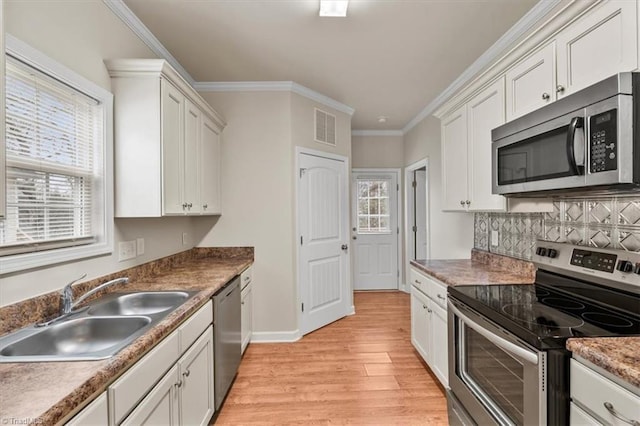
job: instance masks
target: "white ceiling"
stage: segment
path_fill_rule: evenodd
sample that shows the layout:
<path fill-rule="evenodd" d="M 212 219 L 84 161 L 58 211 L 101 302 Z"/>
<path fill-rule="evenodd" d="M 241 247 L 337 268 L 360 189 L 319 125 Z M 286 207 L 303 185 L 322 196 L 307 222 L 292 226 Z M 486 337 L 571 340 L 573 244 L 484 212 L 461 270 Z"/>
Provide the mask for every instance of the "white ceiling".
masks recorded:
<path fill-rule="evenodd" d="M 260 81 L 293 81 L 354 108 L 352 128 L 362 130 L 400 130 L 450 84 L 539 0 L 350 0 L 347 18 L 319 18 L 317 0 L 124 0 L 126 4 L 180 63 L 197 82 Z M 379 115 L 389 117 L 384 125 L 378 122 Z"/>

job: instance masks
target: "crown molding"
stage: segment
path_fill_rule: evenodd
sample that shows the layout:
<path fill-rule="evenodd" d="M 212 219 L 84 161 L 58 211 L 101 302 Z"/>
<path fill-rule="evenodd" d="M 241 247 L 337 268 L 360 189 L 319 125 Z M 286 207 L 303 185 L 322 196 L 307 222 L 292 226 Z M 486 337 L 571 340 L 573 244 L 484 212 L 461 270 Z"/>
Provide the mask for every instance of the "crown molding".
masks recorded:
<path fill-rule="evenodd" d="M 403 136 L 404 134 L 402 130 L 352 130 L 351 135 L 354 136 L 360 136 L 381 137 L 392 137 Z"/>
<path fill-rule="evenodd" d="M 128 7 L 122 0 L 103 0 L 103 2 L 119 19 L 133 31 L 143 43 L 149 47 L 157 56 L 166 60 L 189 84 L 193 86 L 195 82 L 193 78 L 171 54 L 153 34 L 142 22 Z"/>
<path fill-rule="evenodd" d="M 321 104 L 352 116 L 355 111 L 353 108 L 346 105 L 306 87 L 291 81 L 245 81 L 243 82 L 198 82 L 194 83 L 194 88 L 200 92 L 236 92 L 285 91 L 292 92 Z"/>
<path fill-rule="evenodd" d="M 512 27 L 504 34 L 441 93 L 426 106 L 422 111 L 406 124 L 402 131 L 405 134 L 419 123 L 430 115 L 439 107 L 452 97 L 459 90 L 472 81 L 475 76 L 498 59 L 503 53 L 521 37 L 529 31 L 555 8 L 560 4 L 562 0 L 541 0 Z"/>

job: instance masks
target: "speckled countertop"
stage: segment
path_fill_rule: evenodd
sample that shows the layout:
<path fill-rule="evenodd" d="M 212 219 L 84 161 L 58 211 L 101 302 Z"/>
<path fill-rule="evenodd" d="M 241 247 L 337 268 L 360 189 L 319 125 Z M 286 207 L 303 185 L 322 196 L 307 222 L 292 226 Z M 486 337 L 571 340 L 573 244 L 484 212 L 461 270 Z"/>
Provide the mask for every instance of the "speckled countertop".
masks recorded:
<path fill-rule="evenodd" d="M 471 259 L 441 260 L 413 260 L 410 265 L 450 286 L 480 284 L 488 285 L 497 284 L 529 284 L 534 282 L 535 276 L 535 266 L 530 262 L 473 249 Z"/>
<path fill-rule="evenodd" d="M 576 338 L 568 339 L 566 345 L 568 350 L 619 378 L 635 386 L 640 388 L 640 337 L 604 337 L 602 338 Z"/>
<path fill-rule="evenodd" d="M 178 262 L 171 260 L 153 264 L 146 273 L 138 274 L 139 278 L 131 281 L 127 286 L 118 288 L 113 291 L 164 290 L 201 290 L 196 295 L 115 356 L 107 360 L 75 362 L 15 363 L 0 364 L 0 424 L 56 424 L 66 421 L 83 406 L 100 393 L 112 382 L 161 340 L 173 331 L 182 322 L 208 301 L 222 286 L 253 263 L 253 250 L 236 253 L 232 256 L 219 256 L 222 252 L 210 252 L 194 249 L 188 257 L 183 256 Z M 11 322 L 15 310 L 10 308 L 0 310 L 0 318 L 6 323 Z"/>

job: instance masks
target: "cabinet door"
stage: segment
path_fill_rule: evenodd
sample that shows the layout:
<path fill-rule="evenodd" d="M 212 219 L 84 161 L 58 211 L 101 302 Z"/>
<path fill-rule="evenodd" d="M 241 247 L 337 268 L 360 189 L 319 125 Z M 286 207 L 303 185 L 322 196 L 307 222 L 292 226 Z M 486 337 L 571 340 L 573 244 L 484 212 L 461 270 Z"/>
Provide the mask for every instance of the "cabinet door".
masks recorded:
<path fill-rule="evenodd" d="M 184 143 L 184 173 L 183 202 L 186 206 L 185 212 L 188 214 L 199 214 L 201 210 L 200 193 L 200 138 L 202 114 L 198 107 L 188 100 L 185 99 L 185 120 Z"/>
<path fill-rule="evenodd" d="M 431 340 L 430 344 L 431 352 L 431 361 L 429 364 L 432 370 L 441 382 L 444 387 L 448 387 L 448 346 L 447 341 L 448 337 L 447 326 L 447 311 L 433 302 L 430 306 L 431 311 Z"/>
<path fill-rule="evenodd" d="M 638 68 L 638 1 L 620 0 L 622 1 L 607 1 L 597 6 L 560 33 L 557 40 L 558 82 L 559 96 L 569 94 L 588 86 L 610 76 L 622 71 L 630 71 Z"/>
<path fill-rule="evenodd" d="M 200 194 L 202 214 L 221 214 L 220 183 L 221 162 L 220 141 L 219 130 L 208 117 L 203 116 L 201 128 L 201 149 L 200 162 L 201 194 Z"/>
<path fill-rule="evenodd" d="M 141 402 L 137 407 L 122 423 L 123 426 L 137 426 L 150 425 L 148 426 L 178 425 L 179 418 L 178 413 L 178 391 L 179 381 L 178 367 L 176 364 L 151 391 Z"/>
<path fill-rule="evenodd" d="M 0 108 L 0 218 L 5 217 L 6 205 L 6 201 L 5 166 L 5 108 Z M 5 56 L 3 53 L 0 57 L 0 105 L 5 105 Z M 4 1 L 0 0 L 0 51 L 5 53 L 4 32 L 4 12 L 3 14 Z"/>
<path fill-rule="evenodd" d="M 183 202 L 184 164 L 184 121 L 185 99 L 181 92 L 166 80 L 161 79 L 161 105 L 162 151 L 163 205 L 163 213 L 168 215 L 175 214 L 184 214 Z"/>
<path fill-rule="evenodd" d="M 508 121 L 539 108 L 555 100 L 555 85 L 556 81 L 554 57 L 555 44 L 551 43 L 540 50 L 530 55 L 525 59 L 512 67 L 506 73 L 506 117 Z"/>
<path fill-rule="evenodd" d="M 411 289 L 411 340 L 413 345 L 422 357 L 428 364 L 430 355 L 429 346 L 430 340 L 429 305 L 427 297 L 418 290 L 413 287 Z"/>
<path fill-rule="evenodd" d="M 250 283 L 245 290 L 244 288 L 242 295 L 241 310 L 241 325 L 242 347 L 242 352 L 243 354 L 250 341 L 252 333 L 252 289 Z"/>
<path fill-rule="evenodd" d="M 442 188 L 443 210 L 465 210 L 467 197 L 467 170 L 468 166 L 467 149 L 467 114 L 466 105 L 460 108 L 442 119 L 441 129 L 442 149 Z"/>
<path fill-rule="evenodd" d="M 475 211 L 504 211 L 506 207 L 506 199 L 502 195 L 492 195 L 492 166 L 491 133 L 492 129 L 505 123 L 505 106 L 504 77 L 500 79 L 474 97 L 467 105 L 468 121 L 468 140 L 469 174 L 468 184 L 470 205 L 469 209 Z"/>
<path fill-rule="evenodd" d="M 107 393 L 106 391 L 93 401 L 68 422 L 65 424 L 68 426 L 106 426 L 109 424 L 108 419 L 108 408 Z"/>
<path fill-rule="evenodd" d="M 182 382 L 180 388 L 180 425 L 207 425 L 214 412 L 214 398 L 213 329 L 211 325 L 194 344 L 178 363 L 180 375 Z"/>

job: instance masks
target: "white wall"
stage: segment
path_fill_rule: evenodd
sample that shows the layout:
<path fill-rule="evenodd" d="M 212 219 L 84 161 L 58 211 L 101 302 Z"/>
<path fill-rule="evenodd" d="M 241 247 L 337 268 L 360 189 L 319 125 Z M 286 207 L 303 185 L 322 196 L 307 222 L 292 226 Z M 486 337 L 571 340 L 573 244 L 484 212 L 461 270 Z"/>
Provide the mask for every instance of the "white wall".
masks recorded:
<path fill-rule="evenodd" d="M 110 81 L 102 60 L 109 58 L 154 58 L 153 53 L 99 0 L 78 1 L 15 1 L 5 2 L 5 22 L 7 32 L 103 87 L 110 90 Z M 145 255 L 129 261 L 119 263 L 115 254 L 8 275 L 0 275 L 0 307 L 61 288 L 69 281 L 87 272 L 88 280 L 191 248 L 202 237 L 196 234 L 194 224 L 203 218 L 163 218 L 159 219 L 115 219 L 115 244 L 140 237 L 145 238 Z M 187 232 L 190 237 L 189 244 L 182 245 L 182 232 Z"/>
<path fill-rule="evenodd" d="M 431 116 L 425 119 L 404 136 L 404 161 L 405 167 L 424 158 L 428 158 L 429 169 L 428 178 L 429 191 L 428 206 L 429 224 L 428 228 L 429 242 L 429 251 L 432 259 L 446 259 L 469 258 L 470 252 L 473 247 L 473 213 L 455 213 L 442 211 L 440 126 L 440 121 L 436 118 Z"/>
<path fill-rule="evenodd" d="M 352 136 L 352 168 L 400 168 L 405 166 L 404 157 L 403 136 Z"/>

